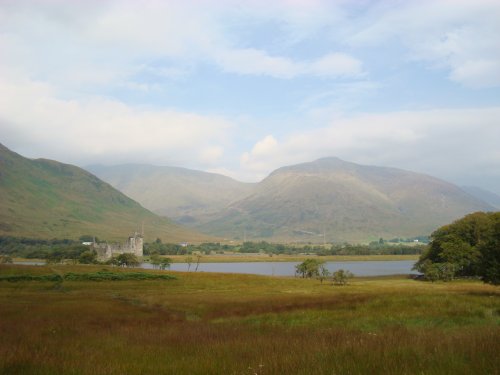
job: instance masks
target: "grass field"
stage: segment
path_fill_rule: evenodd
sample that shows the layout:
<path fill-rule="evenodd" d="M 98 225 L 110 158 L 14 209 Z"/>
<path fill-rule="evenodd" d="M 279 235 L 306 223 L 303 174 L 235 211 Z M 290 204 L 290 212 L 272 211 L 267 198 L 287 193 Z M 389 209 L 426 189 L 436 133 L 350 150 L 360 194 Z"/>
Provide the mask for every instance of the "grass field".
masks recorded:
<path fill-rule="evenodd" d="M 500 288 L 473 281 L 460 281 L 434 284 L 397 277 L 354 279 L 349 286 L 341 287 L 313 280 L 228 274 L 166 272 L 177 277 L 171 280 L 79 281 L 50 282 L 46 281 L 0 282 L 0 374 L 13 374 L 496 374 L 500 372 Z M 96 272 L 103 271 L 104 266 L 61 266 L 39 267 L 2 265 L 0 275 L 27 274 L 35 275 Z M 110 272 L 133 272 L 109 267 Z"/>

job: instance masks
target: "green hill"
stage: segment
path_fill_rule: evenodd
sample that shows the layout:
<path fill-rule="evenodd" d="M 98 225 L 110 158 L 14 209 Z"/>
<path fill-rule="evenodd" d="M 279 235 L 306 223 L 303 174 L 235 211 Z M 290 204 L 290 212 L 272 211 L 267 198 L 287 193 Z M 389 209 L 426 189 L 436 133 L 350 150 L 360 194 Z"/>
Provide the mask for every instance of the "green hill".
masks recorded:
<path fill-rule="evenodd" d="M 95 176 L 77 167 L 45 159 L 31 160 L 13 152 L 0 143 L 0 234 L 5 235 L 39 238 L 71 238 L 75 239 L 84 234 L 94 235 L 107 240 L 123 240 L 131 233 L 144 227 L 146 242 L 160 237 L 165 242 L 189 241 L 194 242 L 210 238 L 176 224 L 166 218 L 157 216 Z"/>
<path fill-rule="evenodd" d="M 482 210 L 493 210 L 491 206 L 473 197 L 454 185 L 433 177 L 398 169 L 358 165 L 335 158 L 325 158 L 316 161 L 278 169 L 256 186 L 251 195 L 232 204 L 199 228 L 207 232 L 248 239 L 269 239 L 283 241 L 366 241 L 380 238 L 409 237 L 429 234 L 436 228 L 471 212 Z"/>

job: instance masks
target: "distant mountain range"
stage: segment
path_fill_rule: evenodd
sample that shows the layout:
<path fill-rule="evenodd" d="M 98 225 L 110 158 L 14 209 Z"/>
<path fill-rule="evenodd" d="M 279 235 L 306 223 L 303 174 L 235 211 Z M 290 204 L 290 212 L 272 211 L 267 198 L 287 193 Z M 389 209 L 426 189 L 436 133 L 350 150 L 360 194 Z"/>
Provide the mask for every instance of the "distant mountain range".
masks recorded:
<path fill-rule="evenodd" d="M 433 230 L 470 212 L 495 210 L 493 206 L 454 185 L 430 176 L 393 168 L 358 165 L 335 158 L 324 158 L 313 162 L 279 168 L 258 184 L 242 183 L 221 175 L 179 168 L 130 165 L 112 167 L 92 166 L 89 170 L 155 212 L 160 213 L 207 233 L 234 239 L 286 241 L 366 241 L 380 238 L 407 237 L 430 234 Z"/>
<path fill-rule="evenodd" d="M 481 188 L 476 186 L 462 186 L 461 188 L 465 191 L 493 207 L 500 210 L 500 196 L 490 191 Z"/>
<path fill-rule="evenodd" d="M 216 214 L 222 210 L 229 204 L 251 193 L 255 184 L 243 183 L 222 175 L 176 167 L 160 167 L 148 165 L 138 165 L 131 164 L 109 167 L 96 165 L 85 168 L 92 173 L 139 202 L 145 207 L 158 214 L 167 216 L 178 222 L 193 225 L 199 224 L 206 216 Z"/>
<path fill-rule="evenodd" d="M 39 238 L 67 238 L 76 239 L 82 235 L 95 235 L 102 239 L 122 241 L 134 231 L 145 229 L 145 238 L 150 241 L 160 237 L 164 242 L 172 242 L 206 240 L 212 238 L 181 226 L 166 218 L 158 216 L 106 183 L 84 170 L 74 166 L 44 159 L 31 160 L 13 152 L 0 143 L 0 234 L 5 235 Z"/>

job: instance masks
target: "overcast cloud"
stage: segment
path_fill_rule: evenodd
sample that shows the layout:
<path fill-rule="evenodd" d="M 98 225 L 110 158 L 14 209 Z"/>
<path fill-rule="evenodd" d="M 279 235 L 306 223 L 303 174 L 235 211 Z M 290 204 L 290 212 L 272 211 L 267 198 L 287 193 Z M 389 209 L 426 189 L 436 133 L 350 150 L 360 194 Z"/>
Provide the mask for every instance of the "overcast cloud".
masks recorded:
<path fill-rule="evenodd" d="M 302 1 L 298 0 L 262 1 L 21 1 L 0 1 L 0 143 L 28 157 L 43 157 L 83 166 L 91 164 L 146 163 L 173 165 L 223 172 L 241 180 L 257 181 L 278 167 L 332 155 L 359 163 L 398 167 L 430 174 L 461 184 L 474 185 L 500 192 L 500 1 Z"/>

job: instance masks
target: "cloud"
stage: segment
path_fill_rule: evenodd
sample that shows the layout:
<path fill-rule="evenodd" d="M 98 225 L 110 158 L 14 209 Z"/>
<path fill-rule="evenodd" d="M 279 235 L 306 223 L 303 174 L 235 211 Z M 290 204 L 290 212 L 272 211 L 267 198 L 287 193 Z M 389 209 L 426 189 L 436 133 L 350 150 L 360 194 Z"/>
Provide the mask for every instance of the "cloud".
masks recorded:
<path fill-rule="evenodd" d="M 362 62 L 346 54 L 340 53 L 331 53 L 310 64 L 309 70 L 314 74 L 321 76 L 330 76 L 334 77 L 339 76 L 359 76 L 362 72 Z"/>
<path fill-rule="evenodd" d="M 498 135 L 497 108 L 400 111 L 406 108 L 432 108 L 437 98 L 441 107 L 498 105 L 495 88 L 500 86 L 500 2 L 484 0 L 382 1 L 274 0 L 143 1 L 113 0 L 78 2 L 25 0 L 0 3 L 0 129 L 3 141 L 25 155 L 50 157 L 70 162 L 148 162 L 235 171 L 241 155 L 242 175 L 255 180 L 279 166 L 331 155 L 359 162 L 398 166 L 451 177 L 481 174 L 498 177 Z M 443 84 L 443 75 L 465 87 L 456 90 L 455 85 Z M 370 111 L 387 111 L 380 114 L 362 114 Z M 434 71 L 427 76 L 422 67 Z"/>
<path fill-rule="evenodd" d="M 224 153 L 224 151 L 223 147 L 217 146 L 211 146 L 204 148 L 200 153 L 200 161 L 205 164 L 208 165 L 215 165 L 219 162 L 222 157 Z"/>
<path fill-rule="evenodd" d="M 193 113 L 165 109 L 157 110 L 130 106 L 116 100 L 96 97 L 85 100 L 69 100 L 57 98 L 55 91 L 50 85 L 31 81 L 17 82 L 0 81 L 0 123 L 3 141 L 10 146 L 14 146 L 28 156 L 36 157 L 43 156 L 77 164 L 95 162 L 116 163 L 130 161 L 169 165 L 170 164 L 211 164 L 223 155 L 224 146 L 227 141 L 225 134 L 231 127 L 231 122 L 224 118 L 215 116 L 204 116 Z"/>
<path fill-rule="evenodd" d="M 355 20 L 359 26 L 345 38 L 348 44 L 357 48 L 370 46 L 393 45 L 397 42 L 405 48 L 409 60 L 426 62 L 431 69 L 448 69 L 450 79 L 468 87 L 477 88 L 500 86 L 500 39 L 496 36 L 500 35 L 500 2 L 485 0 L 472 1 L 462 0 L 453 1 L 441 0 L 439 1 L 408 1 L 390 4 L 383 2 L 374 6 L 361 17 Z"/>
<path fill-rule="evenodd" d="M 223 68 L 226 72 L 242 74 L 259 75 L 268 75 L 277 78 L 292 78 L 298 75 L 302 71 L 302 67 L 298 64 L 287 58 L 270 56 L 263 51 L 254 49 L 226 49 L 218 52 L 214 57 L 215 62 Z"/>
<path fill-rule="evenodd" d="M 313 21 L 298 16 L 297 10 L 304 11 L 311 16 L 317 13 L 321 3 L 309 9 L 299 2 L 279 2 L 266 11 L 264 6 L 250 2 L 241 2 L 249 13 L 237 13 L 229 11 L 233 7 L 208 1 L 203 3 L 188 1 L 182 3 L 153 1 L 140 2 L 107 0 L 102 2 L 80 3 L 51 2 L 42 4 L 35 2 L 23 2 L 4 7 L 0 20 L 4 21 L 2 38 L 10 38 L 9 42 L 2 43 L 2 49 L 14 66 L 21 60 L 25 70 L 31 72 L 34 77 L 49 80 L 62 86 L 74 88 L 84 85 L 110 85 L 129 80 L 132 76 L 150 69 L 164 77 L 186 72 L 185 65 L 214 64 L 225 72 L 243 75 L 261 75 L 288 80 L 305 74 L 333 78 L 359 75 L 362 69 L 360 61 L 347 53 L 339 51 L 326 54 L 315 59 L 293 58 L 283 53 L 279 54 L 271 53 L 264 48 L 246 47 L 248 41 L 231 34 L 224 26 L 230 23 L 228 17 L 235 16 L 243 19 L 253 16 L 268 17 L 288 25 L 280 35 L 285 35 L 298 28 L 302 29 L 301 34 L 306 35 L 313 30 Z"/>
<path fill-rule="evenodd" d="M 279 1 L 270 3 L 261 1 L 240 1 L 236 3 L 225 1 L 141 2 L 108 0 L 96 2 L 11 2 L 2 7 L 0 16 L 3 57 L 15 64 L 22 60 L 25 69 L 38 78 L 48 77 L 53 82 L 69 85 L 73 81 L 74 85 L 119 82 L 137 73 L 137 69 L 151 63 L 159 64 L 164 72 L 183 73 L 185 65 L 214 64 L 225 72 L 244 75 L 261 75 L 283 79 L 311 75 L 325 78 L 354 77 L 364 74 L 364 63 L 356 54 L 366 56 L 362 51 L 368 46 L 391 46 L 397 43 L 407 50 L 407 59 L 427 62 L 430 68 L 448 69 L 450 79 L 469 87 L 495 87 L 500 85 L 500 22 L 500 3 L 488 0 L 378 2 L 361 4 L 345 1 Z M 322 48 L 308 56 L 297 56 L 295 46 L 301 43 L 314 46 L 322 40 Z M 254 45 L 259 27 L 271 27 L 260 47 Z"/>
<path fill-rule="evenodd" d="M 278 78 L 288 79 L 303 75 L 309 75 L 332 78 L 343 77 L 356 77 L 362 74 L 362 65 L 361 61 L 353 57 L 343 53 L 331 53 L 314 61 L 294 61 L 288 58 L 270 56 L 263 51 L 254 49 L 228 49 L 220 52 L 215 55 L 215 60 L 225 71 L 239 74 L 262 75 L 266 75 Z"/>
<path fill-rule="evenodd" d="M 422 111 L 397 112 L 381 114 L 367 114 L 337 119 L 322 128 L 294 133 L 279 140 L 270 135 L 257 142 L 251 150 L 243 154 L 241 159 L 242 175 L 245 179 L 262 178 L 276 168 L 328 156 L 337 156 L 349 161 L 365 164 L 391 166 L 428 173 L 439 177 L 457 180 L 475 176 L 490 177 L 497 180 L 500 175 L 500 155 L 497 151 L 497 141 L 500 137 L 500 127 L 497 122 L 500 117 L 500 107 L 479 109 L 445 109 Z"/>

